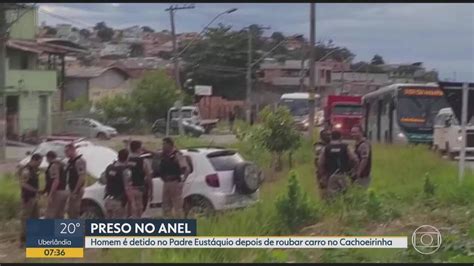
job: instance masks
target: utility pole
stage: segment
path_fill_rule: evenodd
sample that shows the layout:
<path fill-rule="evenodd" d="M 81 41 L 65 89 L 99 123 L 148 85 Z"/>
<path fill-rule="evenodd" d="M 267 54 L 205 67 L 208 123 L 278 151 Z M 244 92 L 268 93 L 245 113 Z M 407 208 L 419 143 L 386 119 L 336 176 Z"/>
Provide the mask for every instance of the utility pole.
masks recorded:
<path fill-rule="evenodd" d="M 310 3 L 310 47 L 309 70 L 309 90 L 310 90 L 309 94 L 310 98 L 309 127 L 308 134 L 311 141 L 313 140 L 314 132 L 315 107 L 315 92 L 316 94 L 315 80 L 315 29 L 316 16 L 315 11 L 315 3 Z"/>
<path fill-rule="evenodd" d="M 253 41 L 252 33 L 251 26 L 247 27 L 248 33 L 248 48 L 247 55 L 248 53 L 247 60 L 246 82 L 246 119 L 247 123 L 251 123 L 252 107 L 251 93 L 252 91 L 252 70 L 258 61 L 252 63 L 253 57 L 252 59 Z M 261 29 L 270 29 L 270 27 L 258 27 Z"/>
<path fill-rule="evenodd" d="M 252 79 L 252 75 L 251 77 L 252 71 L 252 33 L 250 27 L 248 29 L 248 48 L 247 55 L 248 53 L 247 61 L 246 84 L 246 118 L 247 123 L 251 123 L 251 118 L 252 110 L 251 99 Z"/>
<path fill-rule="evenodd" d="M 6 157 L 6 115 L 5 101 L 6 79 L 6 45 L 8 38 L 8 30 L 6 14 L 8 4 L 4 3 L 0 3 L 0 161 L 5 161 Z"/>
<path fill-rule="evenodd" d="M 168 11 L 170 15 L 171 32 L 172 36 L 173 52 L 173 60 L 176 89 L 181 90 L 180 74 L 178 54 L 178 50 L 176 36 L 175 27 L 174 14 L 176 10 L 189 9 L 194 9 L 194 5 L 185 5 L 183 6 L 173 5 L 168 8 L 164 11 Z M 178 111 L 178 119 L 179 135 L 184 135 L 184 129 L 182 123 L 182 115 L 181 108 L 182 104 L 179 104 Z"/>

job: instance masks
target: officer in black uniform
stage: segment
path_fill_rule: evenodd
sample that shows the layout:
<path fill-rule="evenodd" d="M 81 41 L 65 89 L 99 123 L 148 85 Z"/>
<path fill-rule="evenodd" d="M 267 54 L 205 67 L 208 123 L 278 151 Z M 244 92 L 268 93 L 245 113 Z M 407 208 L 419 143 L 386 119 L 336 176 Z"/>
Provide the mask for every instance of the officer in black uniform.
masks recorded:
<path fill-rule="evenodd" d="M 49 151 L 46 155 L 46 158 L 49 164 L 48 168 L 47 168 L 45 173 L 46 185 L 44 191 L 48 196 L 46 214 L 46 219 L 63 219 L 65 210 L 66 204 L 69 194 L 68 190 L 66 190 L 67 181 L 63 163 L 57 158 L 57 154 L 53 151 Z"/>
<path fill-rule="evenodd" d="M 358 159 L 350 149 L 347 144 L 342 142 L 341 137 L 341 133 L 338 131 L 331 131 L 331 141 L 324 149 L 320 157 L 318 165 L 321 176 L 320 182 L 322 183 L 325 188 L 324 194 L 326 195 L 326 198 L 330 198 L 346 190 L 348 186 L 348 180 L 354 170 L 358 164 Z"/>
<path fill-rule="evenodd" d="M 40 165 L 42 161 L 42 156 L 39 154 L 32 154 L 30 161 L 26 165 L 19 169 L 19 174 L 21 186 L 21 204 L 22 202 L 21 222 L 20 247 L 23 247 L 26 240 L 26 221 L 29 219 L 39 219 L 38 199 L 37 195 L 39 191 L 39 177 L 38 170 Z"/>
<path fill-rule="evenodd" d="M 132 186 L 131 191 L 132 198 L 129 203 L 130 205 L 131 217 L 135 218 L 139 218 L 141 217 L 146 205 L 147 204 L 143 202 L 148 202 L 152 200 L 153 193 L 152 178 L 152 173 L 151 166 L 144 151 L 142 147 L 142 142 L 136 140 L 130 142 L 130 155 L 128 161 L 131 171 Z"/>
<path fill-rule="evenodd" d="M 83 194 L 84 194 L 84 187 L 85 185 L 87 172 L 86 171 L 86 163 L 82 156 L 82 155 L 77 154 L 76 148 L 73 143 L 66 145 L 65 150 L 65 154 L 69 159 L 66 168 L 66 173 L 69 191 L 68 207 L 67 210 L 69 219 L 75 219 L 79 218 L 80 214 L 80 206 Z"/>
<path fill-rule="evenodd" d="M 105 197 L 104 195 L 106 214 L 107 218 L 112 219 L 122 219 L 127 217 L 126 205 L 131 197 L 130 193 L 131 181 L 131 171 L 128 162 L 129 153 L 127 149 L 123 149 L 118 152 L 118 160 L 108 166 L 105 171 L 105 180 L 106 184 L 105 189 Z"/>

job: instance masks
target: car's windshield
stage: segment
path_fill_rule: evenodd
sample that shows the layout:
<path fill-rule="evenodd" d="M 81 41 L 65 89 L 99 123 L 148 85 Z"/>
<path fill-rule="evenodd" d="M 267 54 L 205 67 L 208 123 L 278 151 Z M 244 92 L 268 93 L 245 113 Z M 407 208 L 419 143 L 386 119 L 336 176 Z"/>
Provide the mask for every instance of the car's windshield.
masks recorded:
<path fill-rule="evenodd" d="M 360 105 L 344 105 L 340 104 L 342 105 L 337 105 L 333 107 L 333 114 L 338 115 L 362 115 L 362 106 Z"/>
<path fill-rule="evenodd" d="M 430 127 L 433 126 L 434 119 L 439 111 L 439 110 L 448 106 L 444 98 L 445 97 L 407 96 L 401 96 L 398 100 L 398 114 L 400 123 L 406 126 L 411 127 L 426 126 Z"/>
<path fill-rule="evenodd" d="M 65 157 L 64 150 L 65 145 L 61 143 L 47 142 L 45 142 L 40 144 L 33 150 L 32 154 L 37 153 L 38 153 L 42 155 L 43 156 L 45 156 L 47 152 L 52 151 L 54 151 L 60 159 Z"/>
<path fill-rule="evenodd" d="M 304 116 L 309 114 L 310 108 L 310 104 L 308 99 L 281 99 L 279 103 L 280 106 L 284 106 L 288 108 L 292 116 Z M 318 108 L 320 104 L 319 100 L 317 97 L 315 100 L 315 107 Z"/>

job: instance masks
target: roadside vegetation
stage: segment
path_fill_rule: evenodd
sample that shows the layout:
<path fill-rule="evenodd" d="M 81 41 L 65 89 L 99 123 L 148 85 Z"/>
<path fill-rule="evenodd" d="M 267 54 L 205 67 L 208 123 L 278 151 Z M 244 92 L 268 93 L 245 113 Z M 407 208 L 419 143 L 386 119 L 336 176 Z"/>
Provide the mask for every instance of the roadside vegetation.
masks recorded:
<path fill-rule="evenodd" d="M 240 121 L 235 126 L 240 142 L 230 146 L 243 154 L 246 159 L 254 161 L 265 171 L 265 181 L 260 192 L 260 201 L 254 206 L 245 209 L 226 212 L 198 220 L 198 236 L 253 236 L 290 235 L 397 235 L 408 236 L 409 249 L 291 249 L 285 250 L 249 249 L 128 249 L 97 251 L 100 256 L 90 256 L 91 261 L 109 262 L 113 261 L 128 262 L 324 262 L 473 262 L 474 256 L 474 174 L 468 170 L 463 184 L 458 183 L 456 165 L 444 160 L 424 146 L 373 145 L 373 179 L 369 190 L 352 189 L 329 204 L 320 201 L 314 174 L 312 144 L 303 137 L 298 148 L 293 151 L 293 161 L 291 169 L 287 160 L 282 160 L 281 171 L 276 171 L 271 167 L 274 156 L 253 135 L 257 131 L 256 126 L 251 127 Z M 419 226 L 425 224 L 435 226 L 442 234 L 443 242 L 439 251 L 432 255 L 420 255 L 411 246 L 411 234 Z M 0 220 L 5 223 L 18 215 L 19 194 L 16 179 L 12 176 L 4 176 L 0 181 Z M 184 137 L 177 139 L 178 147 L 209 145 L 197 139 Z M 153 149 L 159 148 L 160 142 L 144 143 Z"/>
<path fill-rule="evenodd" d="M 278 250 L 258 249 L 146 249 L 139 252 L 135 250 L 111 250 L 103 257 L 103 261 L 140 262 L 338 262 L 472 262 L 474 258 L 474 186 L 474 174 L 469 170 L 463 184 L 458 183 L 456 166 L 444 160 L 428 150 L 426 146 L 403 146 L 373 145 L 373 180 L 369 191 L 352 189 L 331 203 L 327 204 L 320 201 L 313 171 L 312 144 L 303 138 L 298 149 L 294 151 L 294 161 L 291 171 L 286 162 L 282 167 L 282 172 L 278 172 L 268 169 L 272 159 L 271 153 L 262 147 L 251 134 L 256 129 L 240 122 L 236 128 L 241 142 L 231 146 L 237 149 L 248 159 L 256 162 L 265 170 L 266 180 L 260 192 L 261 199 L 259 203 L 249 208 L 219 214 L 215 216 L 198 220 L 198 236 L 243 236 L 298 235 L 399 235 L 408 236 L 410 246 L 407 250 L 391 249 L 299 249 Z M 443 237 L 443 244 L 438 252 L 430 256 L 418 254 L 411 246 L 411 234 L 419 225 L 429 224 L 439 228 Z"/>

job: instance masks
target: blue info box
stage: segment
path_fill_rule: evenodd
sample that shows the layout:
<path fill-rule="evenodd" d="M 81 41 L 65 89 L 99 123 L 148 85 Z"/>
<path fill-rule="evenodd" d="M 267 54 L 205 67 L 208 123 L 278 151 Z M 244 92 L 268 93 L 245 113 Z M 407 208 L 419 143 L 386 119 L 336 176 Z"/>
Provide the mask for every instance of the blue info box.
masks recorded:
<path fill-rule="evenodd" d="M 196 224 L 196 220 L 190 219 L 96 219 L 89 220 L 86 220 L 85 229 L 85 237 L 94 236 L 196 236 L 197 229 Z"/>
<path fill-rule="evenodd" d="M 83 220 L 69 219 L 30 219 L 27 221 L 26 240 L 26 247 L 41 247 L 45 248 L 60 247 L 74 247 L 83 248 L 84 246 L 85 225 Z"/>

